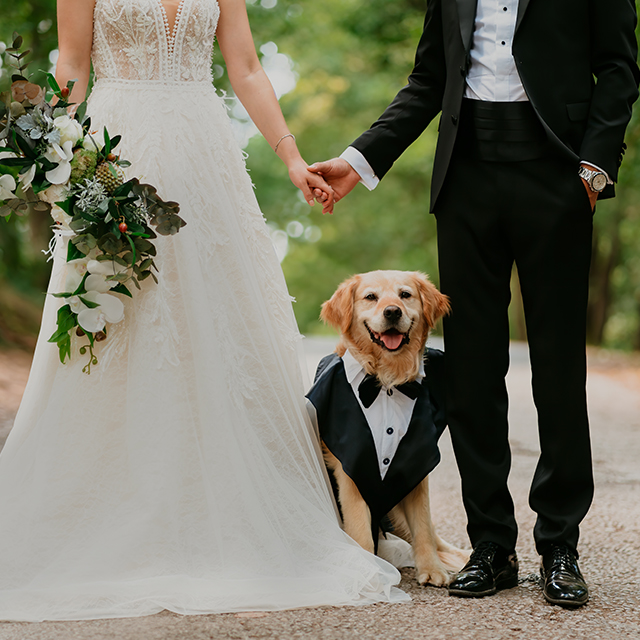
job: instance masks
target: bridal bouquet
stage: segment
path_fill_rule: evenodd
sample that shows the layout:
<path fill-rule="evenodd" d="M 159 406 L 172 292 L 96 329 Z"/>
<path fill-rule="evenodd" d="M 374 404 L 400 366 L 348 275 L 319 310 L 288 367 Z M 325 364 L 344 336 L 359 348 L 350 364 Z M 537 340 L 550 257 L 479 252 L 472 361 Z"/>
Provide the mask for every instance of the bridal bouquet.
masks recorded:
<path fill-rule="evenodd" d="M 13 46 L 5 52 L 15 60 L 11 89 L 0 94 L 0 217 L 29 213 L 51 213 L 57 239 L 68 236 L 65 291 L 52 294 L 67 302 L 58 310 L 57 329 L 48 341 L 57 344 L 62 364 L 71 356 L 73 334 L 82 339 L 79 354 L 89 353 L 89 363 L 82 369 L 87 374 L 98 361 L 93 351 L 95 343 L 107 339 L 108 325 L 124 320 L 124 306 L 120 296 L 132 296 L 130 284 L 140 289 L 140 282 L 150 277 L 157 283 L 154 237 L 176 234 L 186 223 L 178 214 L 179 204 L 161 200 L 153 186 L 141 183 L 137 178 L 126 180 L 123 168 L 131 164 L 114 153 L 121 136 L 111 137 L 105 127 L 100 135 L 91 131 L 90 119 L 85 117 L 86 103 L 81 104 L 73 114 L 69 100 L 74 82 L 61 89 L 52 74 L 47 74 L 48 89 L 32 83 L 22 75 L 27 66 L 22 62 L 28 52 L 20 53 L 22 38 L 14 33 Z"/>

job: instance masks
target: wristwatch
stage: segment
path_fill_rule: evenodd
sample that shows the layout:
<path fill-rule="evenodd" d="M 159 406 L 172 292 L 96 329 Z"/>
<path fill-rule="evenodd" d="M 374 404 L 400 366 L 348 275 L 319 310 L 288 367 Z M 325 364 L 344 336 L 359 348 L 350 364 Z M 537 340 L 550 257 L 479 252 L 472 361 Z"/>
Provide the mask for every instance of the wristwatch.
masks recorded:
<path fill-rule="evenodd" d="M 579 171 L 579 176 L 587 182 L 591 190 L 600 193 L 606 186 L 608 181 L 606 174 L 598 170 L 592 170 L 581 164 Z"/>

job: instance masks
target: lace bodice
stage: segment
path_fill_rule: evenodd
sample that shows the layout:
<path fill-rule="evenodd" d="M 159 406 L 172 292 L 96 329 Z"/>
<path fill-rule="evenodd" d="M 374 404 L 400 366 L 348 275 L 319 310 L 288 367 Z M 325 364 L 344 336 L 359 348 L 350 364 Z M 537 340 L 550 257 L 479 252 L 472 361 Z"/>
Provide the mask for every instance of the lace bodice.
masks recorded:
<path fill-rule="evenodd" d="M 143 81 L 184 82 L 211 81 L 211 60 L 220 7 L 215 0 L 181 0 L 172 31 L 161 0 L 96 0 L 94 15 L 94 33 L 92 59 L 96 78 Z"/>

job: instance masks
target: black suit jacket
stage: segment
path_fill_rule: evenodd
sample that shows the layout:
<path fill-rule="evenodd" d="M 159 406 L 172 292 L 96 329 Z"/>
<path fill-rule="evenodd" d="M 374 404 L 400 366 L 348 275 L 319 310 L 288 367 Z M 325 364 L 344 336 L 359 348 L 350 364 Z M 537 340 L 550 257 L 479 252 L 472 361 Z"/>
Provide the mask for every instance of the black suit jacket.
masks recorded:
<path fill-rule="evenodd" d="M 381 478 L 374 441 L 365 416 L 346 377 L 343 361 L 336 353 L 323 358 L 318 366 L 314 383 L 307 396 L 316 409 L 319 432 L 323 442 L 341 463 L 345 472 L 354 481 L 371 512 L 373 540 L 377 546 L 379 525 L 386 514 L 414 489 L 435 468 L 441 457 L 436 443 L 446 426 L 444 391 L 443 351 L 428 348 L 425 352 L 425 376 L 422 382 L 422 391 L 417 399 L 407 432 L 401 441 L 384 479 Z"/>
<path fill-rule="evenodd" d="M 632 105 L 637 98 L 640 75 L 636 62 L 637 44 L 635 37 L 636 14 L 634 0 L 520 0 L 512 50 L 524 88 L 549 137 L 560 153 L 575 161 L 589 161 L 604 169 L 614 181 L 622 158 L 624 133 L 630 119 Z M 383 177 L 406 148 L 419 136 L 438 113 L 442 112 L 431 187 L 431 211 L 433 211 L 448 168 L 457 134 L 458 121 L 469 63 L 477 0 L 428 0 L 424 29 L 417 51 L 415 65 L 407 83 L 376 123 L 351 145 L 363 154 L 379 178 Z M 607 187 L 601 197 L 613 197 L 613 189 Z"/>

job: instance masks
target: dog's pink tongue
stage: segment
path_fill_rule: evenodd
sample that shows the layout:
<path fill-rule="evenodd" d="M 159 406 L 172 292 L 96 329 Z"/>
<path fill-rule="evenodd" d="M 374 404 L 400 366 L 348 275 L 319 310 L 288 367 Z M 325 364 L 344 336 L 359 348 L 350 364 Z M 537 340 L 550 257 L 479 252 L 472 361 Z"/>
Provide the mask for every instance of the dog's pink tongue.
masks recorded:
<path fill-rule="evenodd" d="M 387 349 L 392 351 L 398 349 L 402 343 L 403 337 L 402 333 L 395 332 L 390 333 L 384 333 L 380 335 L 380 338 L 385 345 Z"/>

